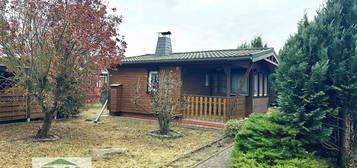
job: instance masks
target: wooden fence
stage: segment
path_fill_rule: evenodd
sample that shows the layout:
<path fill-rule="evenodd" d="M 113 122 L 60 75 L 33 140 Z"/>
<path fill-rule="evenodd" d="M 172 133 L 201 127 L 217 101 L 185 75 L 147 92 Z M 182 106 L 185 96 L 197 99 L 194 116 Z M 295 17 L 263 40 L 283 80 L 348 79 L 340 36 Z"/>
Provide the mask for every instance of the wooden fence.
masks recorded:
<path fill-rule="evenodd" d="M 22 91 L 20 90 L 9 90 L 5 91 L 0 91 L 0 121 L 5 121 L 23 119 L 31 119 L 44 117 L 41 111 L 40 106 L 36 104 L 37 103 L 33 100 Z"/>
<path fill-rule="evenodd" d="M 225 97 L 205 96 L 184 96 L 185 101 L 186 103 L 186 107 L 184 112 L 183 115 L 184 118 L 188 118 L 200 120 L 204 120 L 220 122 L 224 122 L 228 120 L 228 99 L 230 99 Z"/>

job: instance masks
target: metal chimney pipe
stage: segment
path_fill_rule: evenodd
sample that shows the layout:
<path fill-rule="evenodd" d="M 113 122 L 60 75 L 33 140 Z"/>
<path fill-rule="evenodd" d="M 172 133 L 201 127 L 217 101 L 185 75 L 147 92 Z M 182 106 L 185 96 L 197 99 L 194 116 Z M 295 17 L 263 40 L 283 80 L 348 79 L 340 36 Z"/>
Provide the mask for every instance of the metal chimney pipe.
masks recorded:
<path fill-rule="evenodd" d="M 158 35 L 158 39 L 155 54 L 160 56 L 163 55 L 168 55 L 172 53 L 172 49 L 171 40 L 170 35 L 171 37 L 171 32 L 169 31 L 167 32 L 159 32 Z"/>

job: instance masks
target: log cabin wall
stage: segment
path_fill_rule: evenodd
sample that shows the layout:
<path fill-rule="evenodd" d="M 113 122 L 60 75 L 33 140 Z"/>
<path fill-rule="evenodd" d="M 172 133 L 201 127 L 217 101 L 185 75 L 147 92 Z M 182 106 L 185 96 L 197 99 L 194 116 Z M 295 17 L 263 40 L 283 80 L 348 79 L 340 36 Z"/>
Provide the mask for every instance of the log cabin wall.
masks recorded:
<path fill-rule="evenodd" d="M 137 87 L 139 82 L 140 88 L 140 92 L 139 90 L 140 97 L 140 101 L 143 105 L 145 108 L 149 109 L 151 108 L 150 97 L 147 93 L 147 82 L 148 70 L 145 68 L 135 68 L 125 67 L 121 68 L 120 68 L 116 71 L 110 71 L 110 83 L 111 85 L 116 84 L 121 84 L 122 88 L 122 93 L 121 100 L 117 99 L 118 98 L 113 98 L 112 102 L 116 102 L 121 105 L 120 110 L 122 111 L 111 111 L 111 113 L 120 112 L 125 112 L 146 113 L 141 109 L 139 108 L 134 104 L 132 102 L 133 97 L 135 88 Z"/>
<path fill-rule="evenodd" d="M 138 107 L 134 104 L 132 102 L 135 88 L 140 87 L 139 93 L 140 95 L 139 101 L 145 109 L 151 111 L 152 109 L 151 102 L 151 98 L 147 91 L 149 67 L 121 67 L 116 71 L 110 71 L 110 85 L 116 84 L 120 84 L 122 88 L 121 89 L 121 99 L 117 98 L 118 97 L 113 97 L 111 101 L 115 101 L 117 105 L 120 104 L 120 110 L 112 111 L 111 109 L 110 113 L 123 112 L 143 113 L 147 113 L 142 109 Z M 159 77 L 161 78 L 165 74 L 171 71 L 173 72 L 173 76 L 179 81 L 181 81 L 181 68 L 174 66 L 164 66 L 159 68 Z M 181 95 L 181 89 L 178 89 L 176 92 L 178 99 Z"/>
<path fill-rule="evenodd" d="M 259 98 L 253 98 L 252 102 L 253 106 L 252 105 L 253 109 L 253 112 L 256 113 L 266 113 L 268 109 L 268 105 L 269 99 L 268 97 L 261 97 Z"/>
<path fill-rule="evenodd" d="M 237 106 L 235 108 L 231 108 L 229 109 L 234 109 L 237 111 L 232 111 L 231 114 L 230 119 L 241 119 L 247 117 L 247 113 L 246 108 L 247 98 L 243 96 L 241 96 L 236 99 L 232 97 L 230 102 L 230 106 L 232 106 L 234 104 L 233 101 L 236 101 L 235 105 Z"/>
<path fill-rule="evenodd" d="M 164 67 L 160 67 L 159 72 L 159 76 L 160 80 L 159 81 L 163 79 L 164 78 L 171 78 L 169 77 L 168 76 L 168 74 L 171 73 L 171 77 L 174 80 L 171 82 L 177 82 L 180 84 L 178 88 L 176 88 L 173 99 L 174 101 L 176 100 L 178 101 L 182 99 L 182 84 L 183 86 L 182 77 L 182 68 L 178 66 L 162 66 Z M 184 107 L 178 107 L 177 111 L 174 113 L 178 114 L 182 114 L 184 109 L 182 108 Z"/>

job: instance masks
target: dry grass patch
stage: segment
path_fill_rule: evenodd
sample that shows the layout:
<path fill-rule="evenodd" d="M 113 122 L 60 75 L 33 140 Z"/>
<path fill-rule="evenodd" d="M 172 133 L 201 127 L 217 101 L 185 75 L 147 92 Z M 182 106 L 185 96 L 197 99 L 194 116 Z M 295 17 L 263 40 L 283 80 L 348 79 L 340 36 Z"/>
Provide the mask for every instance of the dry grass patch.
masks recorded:
<path fill-rule="evenodd" d="M 270 107 L 269 106 L 268 111 L 267 113 L 271 113 L 278 112 L 280 110 L 278 108 L 274 107 Z"/>
<path fill-rule="evenodd" d="M 223 136 L 221 131 L 205 129 L 192 129 L 187 127 L 173 126 L 174 129 L 183 133 L 185 137 L 169 140 L 162 140 L 151 137 L 145 135 L 148 131 L 157 128 L 157 122 L 127 119 L 118 117 L 103 117 L 100 123 L 85 122 L 84 119 L 89 117 L 94 118 L 94 115 L 100 110 L 97 108 L 92 108 L 83 114 L 81 118 L 55 122 L 53 126 L 52 132 L 59 136 L 60 140 L 53 142 L 33 142 L 29 137 L 35 134 L 41 124 L 41 122 L 4 124 L 0 125 L 0 167 L 8 168 L 31 167 L 31 157 L 90 157 L 89 150 L 95 148 L 104 148 L 108 147 L 121 148 L 126 148 L 129 150 L 128 154 L 115 156 L 105 159 L 94 160 L 92 164 L 94 168 L 127 167 L 133 168 L 136 167 L 158 167 L 202 146 Z"/>

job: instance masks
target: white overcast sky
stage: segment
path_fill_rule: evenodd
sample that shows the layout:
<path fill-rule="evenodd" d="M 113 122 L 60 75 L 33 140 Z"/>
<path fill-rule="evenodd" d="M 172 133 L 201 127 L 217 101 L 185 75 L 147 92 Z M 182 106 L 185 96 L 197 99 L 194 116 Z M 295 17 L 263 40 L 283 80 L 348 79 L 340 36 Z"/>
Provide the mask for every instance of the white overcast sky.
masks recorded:
<path fill-rule="evenodd" d="M 173 51 L 178 52 L 222 49 L 231 49 L 235 48 L 241 43 L 245 41 L 250 41 L 255 35 L 262 35 L 264 41 L 268 43 L 269 47 L 274 47 L 277 53 L 282 48 L 288 37 L 297 31 L 297 24 L 302 18 L 305 12 L 308 14 L 309 18 L 313 18 L 325 0 L 109 0 L 109 8 L 117 8 L 117 13 L 124 17 L 123 22 L 120 26 L 120 34 L 125 35 L 125 40 L 128 44 L 125 56 L 132 56 L 144 54 L 154 53 L 157 40 L 157 32 L 168 31 L 173 32 L 171 36 Z"/>

